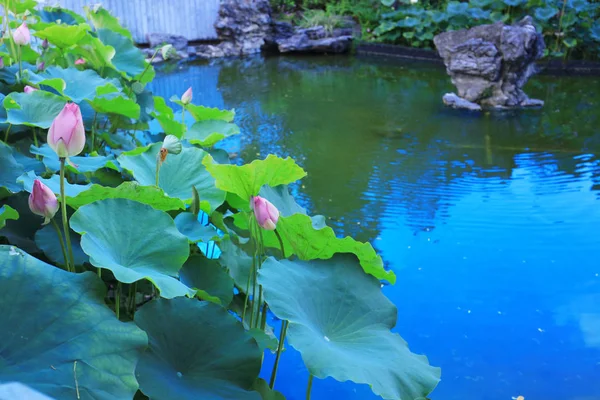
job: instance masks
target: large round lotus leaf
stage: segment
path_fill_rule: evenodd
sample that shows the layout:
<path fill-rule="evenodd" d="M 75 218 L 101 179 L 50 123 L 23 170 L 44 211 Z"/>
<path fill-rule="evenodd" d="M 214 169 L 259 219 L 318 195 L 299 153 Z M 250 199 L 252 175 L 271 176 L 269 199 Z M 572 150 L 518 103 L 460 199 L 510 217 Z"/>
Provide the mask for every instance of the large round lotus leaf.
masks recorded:
<path fill-rule="evenodd" d="M 136 364 L 141 353 L 147 345 L 147 336 L 133 324 L 119 322 L 104 302 L 106 287 L 94 273 L 72 274 L 47 264 L 12 246 L 0 246 L 0 342 L 0 382 L 20 382 L 56 399 L 77 399 L 77 389 L 81 399 L 108 400 L 132 398 L 138 387 L 134 374 Z"/>
<path fill-rule="evenodd" d="M 48 129 L 51 125 L 54 119 L 64 107 L 66 100 L 62 97 L 46 91 L 39 90 L 31 93 L 23 93 L 13 92 L 4 99 L 3 104 L 7 111 L 7 122 L 13 125 L 25 125 L 38 127 L 44 129 Z"/>
<path fill-rule="evenodd" d="M 240 133 L 240 129 L 237 125 L 220 120 L 206 120 L 195 123 L 185 135 L 185 138 L 192 143 L 198 144 L 204 147 L 211 147 L 220 141 L 230 136 L 235 135 Z"/>
<path fill-rule="evenodd" d="M 229 305 L 233 297 L 234 280 L 229 276 L 227 270 L 220 265 L 217 260 L 209 259 L 201 255 L 196 255 L 190 257 L 186 262 L 180 272 L 181 281 L 189 287 L 197 290 L 196 295 L 201 299 L 225 306 Z"/>
<path fill-rule="evenodd" d="M 219 237 L 217 231 L 212 226 L 203 224 L 199 221 L 197 216 L 190 212 L 183 212 L 175 217 L 175 223 L 179 231 L 187 237 L 192 242 L 196 242 L 201 241 L 205 243 Z"/>
<path fill-rule="evenodd" d="M 1 142 L 0 143 L 0 188 L 4 187 L 11 192 L 19 192 L 21 188 L 17 181 L 18 177 L 24 172 L 24 166 L 18 162 L 13 156 L 11 147 Z"/>
<path fill-rule="evenodd" d="M 55 228 L 52 224 L 48 224 L 36 232 L 34 237 L 36 244 L 52 262 L 65 266 L 65 262 L 62 251 L 60 241 Z M 74 260 L 76 265 L 82 265 L 85 263 L 89 262 L 89 257 L 83 251 L 80 245 L 80 236 L 73 231 L 69 229 Z M 63 227 L 61 218 L 55 218 L 56 223 L 58 226 L 61 233 L 61 238 L 63 238 Z"/>
<path fill-rule="evenodd" d="M 148 334 L 150 346 L 140 359 L 136 372 L 141 391 L 153 400 L 196 400 L 200 399 L 221 400 L 260 400 L 261 396 L 251 390 L 261 368 L 262 354 L 254 339 L 246 334 L 241 324 L 223 308 L 212 303 L 182 298 L 169 300 L 159 299 L 145 305 L 135 315 L 135 323 Z"/>
<path fill-rule="evenodd" d="M 145 56 L 134 44 L 131 39 L 117 32 L 104 28 L 102 28 L 97 30 L 98 37 L 103 44 L 114 48 L 115 54 L 111 61 L 114 66 L 117 70 L 125 73 L 131 77 L 133 77 L 143 72 L 146 66 Z"/>
<path fill-rule="evenodd" d="M 60 176 L 55 174 L 48 178 L 42 178 L 36 175 L 33 171 L 29 171 L 29 172 L 20 176 L 16 181 L 21 184 L 24 190 L 31 194 L 33 189 L 34 181 L 39 180 L 47 186 L 54 193 L 59 197 L 60 191 Z M 68 203 L 70 198 L 72 198 L 89 189 L 91 185 L 87 184 L 83 185 L 72 184 L 68 182 L 65 182 L 65 195 Z"/>
<path fill-rule="evenodd" d="M 216 164 L 211 156 L 204 158 L 204 164 L 206 168 L 215 179 L 215 183 L 218 188 L 237 195 L 245 201 L 249 201 L 251 196 L 257 196 L 263 185 L 276 186 L 291 183 L 306 176 L 306 172 L 293 161 L 290 157 L 283 159 L 270 154 L 265 160 L 255 160 L 249 164 L 243 165 L 244 166 Z"/>
<path fill-rule="evenodd" d="M 215 187 L 215 181 L 202 164 L 202 160 L 208 154 L 204 151 L 194 147 L 183 148 L 181 153 L 177 155 L 170 154 L 160 169 L 159 180 L 159 186 L 168 196 L 179 198 L 185 201 L 192 201 L 192 186 L 195 186 L 199 194 L 203 210 L 209 212 L 215 209 L 223 203 L 225 198 L 225 193 Z M 123 153 L 118 159 L 122 167 L 131 171 L 137 181 L 143 185 L 156 185 L 156 157 L 161 147 L 162 143 L 156 143 L 141 152 L 135 150 L 130 153 Z"/>
<path fill-rule="evenodd" d="M 262 266 L 259 273 L 259 282 L 263 286 L 265 299 L 276 316 L 289 321 L 288 342 L 301 353 L 304 362 L 311 374 L 319 378 L 333 377 L 339 381 L 351 381 L 370 385 L 374 393 L 386 399 L 423 399 L 434 389 L 440 379 L 440 370 L 429 365 L 426 357 L 411 353 L 405 341 L 398 335 L 389 331 L 395 326 L 397 309 L 381 292 L 379 281 L 365 273 L 354 257 L 347 255 L 339 255 L 327 261 L 278 261 L 270 257 Z"/>
<path fill-rule="evenodd" d="M 43 72 L 37 74 L 33 73 L 29 73 L 28 78 L 29 82 L 38 85 L 46 85 L 55 89 L 60 93 L 65 95 L 78 104 L 85 99 L 91 100 L 96 97 L 98 88 L 109 85 L 119 88 L 121 85 L 117 79 L 109 79 L 100 77 L 95 71 L 90 69 L 82 70 L 72 67 L 64 69 L 57 66 L 50 66 Z"/>
<path fill-rule="evenodd" d="M 77 167 L 75 168 L 67 163 L 67 169 L 75 173 L 93 172 L 103 168 L 108 168 L 119 171 L 114 156 L 110 155 L 108 156 L 78 156 L 70 157 L 70 161 Z M 56 153 L 46 144 L 39 147 L 31 146 L 30 149 L 31 154 L 42 156 L 44 165 L 52 172 L 56 172 L 60 170 L 60 162 Z"/>
<path fill-rule="evenodd" d="M 162 297 L 169 298 L 188 295 L 193 296 L 195 292 L 177 280 L 178 272 L 189 255 L 188 239 L 179 232 L 170 216 L 147 205 L 126 199 L 106 199 L 83 206 L 74 213 L 70 220 L 71 228 L 82 235 L 81 246 L 85 253 L 89 255 L 91 264 L 95 266 L 111 270 L 119 282 L 132 283 L 142 279 L 148 279 L 159 289 Z"/>

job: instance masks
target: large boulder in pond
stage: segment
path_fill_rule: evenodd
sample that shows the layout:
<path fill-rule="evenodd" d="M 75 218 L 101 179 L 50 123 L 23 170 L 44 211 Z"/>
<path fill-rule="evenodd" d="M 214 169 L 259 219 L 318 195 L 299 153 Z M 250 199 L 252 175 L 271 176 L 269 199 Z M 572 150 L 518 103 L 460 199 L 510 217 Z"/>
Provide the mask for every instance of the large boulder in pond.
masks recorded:
<path fill-rule="evenodd" d="M 278 30 L 281 30 L 281 24 L 275 27 L 275 34 L 274 41 L 277 46 L 278 51 L 282 53 L 297 52 L 322 53 L 346 53 L 352 48 L 353 32 L 352 28 L 339 28 L 329 32 L 323 26 L 319 26 L 308 28 L 293 28 L 277 35 Z"/>
<path fill-rule="evenodd" d="M 459 99 L 485 107 L 503 108 L 537 106 L 543 105 L 543 101 L 531 99 L 521 90 L 527 81 L 536 71 L 536 60 L 542 58 L 545 46 L 542 35 L 537 32 L 531 17 L 526 17 L 514 25 L 506 25 L 502 22 L 478 26 L 471 29 L 445 32 L 434 37 L 434 42 L 438 52 L 444 61 L 448 73 L 457 89 Z M 466 104 L 454 100 L 451 105 Z"/>

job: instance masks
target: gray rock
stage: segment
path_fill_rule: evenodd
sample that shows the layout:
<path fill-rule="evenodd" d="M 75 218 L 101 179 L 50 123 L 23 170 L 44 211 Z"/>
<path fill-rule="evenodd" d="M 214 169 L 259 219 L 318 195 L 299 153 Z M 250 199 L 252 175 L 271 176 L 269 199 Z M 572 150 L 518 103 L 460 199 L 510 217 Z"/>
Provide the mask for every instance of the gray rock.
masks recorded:
<path fill-rule="evenodd" d="M 458 96 L 454 93 L 448 93 L 443 96 L 443 101 L 445 105 L 455 108 L 460 109 L 465 109 L 473 111 L 480 111 L 482 110 L 481 106 L 477 104 L 464 99 Z"/>
<path fill-rule="evenodd" d="M 300 29 L 292 36 L 285 39 L 280 39 L 276 41 L 278 49 L 281 53 L 296 52 L 325 53 L 343 53 L 347 52 L 351 49 L 353 37 L 351 36 L 323 37 L 319 37 L 318 32 L 312 31 L 306 32 L 308 29 Z M 311 39 L 311 37 L 317 37 L 317 39 Z"/>
<path fill-rule="evenodd" d="M 186 37 L 179 35 L 166 34 L 158 33 L 151 33 L 147 35 L 150 48 L 155 48 L 166 44 L 170 44 L 178 51 L 186 51 L 188 46 L 188 41 Z"/>
<path fill-rule="evenodd" d="M 514 25 L 506 25 L 500 22 L 494 24 L 478 26 L 467 30 L 451 31 L 437 35 L 434 39 L 435 45 L 446 66 L 447 71 L 457 89 L 459 97 L 471 103 L 479 104 L 485 107 L 493 107 L 498 108 L 540 106 L 544 102 L 529 99 L 522 89 L 529 78 L 536 72 L 535 61 L 542 57 L 545 46 L 542 35 L 537 32 L 531 17 L 526 17 Z M 455 106 L 460 103 L 452 97 L 450 105 Z M 443 101 L 447 104 L 446 94 Z"/>

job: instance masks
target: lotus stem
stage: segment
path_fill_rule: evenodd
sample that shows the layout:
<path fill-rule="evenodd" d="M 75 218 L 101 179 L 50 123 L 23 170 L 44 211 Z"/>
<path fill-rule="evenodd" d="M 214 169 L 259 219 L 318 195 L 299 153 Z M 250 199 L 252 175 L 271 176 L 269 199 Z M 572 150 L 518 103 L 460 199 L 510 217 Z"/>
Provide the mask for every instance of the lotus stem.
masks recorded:
<path fill-rule="evenodd" d="M 270 381 L 270 389 L 274 389 L 278 367 L 286 335 L 288 326 L 288 321 L 282 321 L 281 329 L 280 333 L 280 337 L 277 350 L 276 357 L 271 376 Z"/>
<path fill-rule="evenodd" d="M 138 79 L 138 82 L 141 81 L 143 77 L 151 65 L 153 61 L 157 55 L 160 50 L 160 48 L 157 48 L 150 60 L 146 66 L 144 70 Z"/>
<path fill-rule="evenodd" d="M 253 265 L 251 270 L 249 272 L 246 288 L 245 295 L 244 305 L 242 313 L 242 325 L 244 322 L 247 308 L 249 296 L 251 277 L 253 276 L 254 262 L 253 260 Z"/>
<path fill-rule="evenodd" d="M 120 302 L 121 286 L 121 282 L 118 282 L 117 285 L 115 295 L 115 308 L 116 316 L 119 321 L 120 318 Z"/>
<path fill-rule="evenodd" d="M 282 254 L 282 258 L 286 259 L 285 252 L 283 241 L 281 236 L 277 229 L 274 230 L 276 231 L 274 231 L 278 239 L 280 246 L 280 247 Z"/>
<path fill-rule="evenodd" d="M 73 371 L 75 384 L 76 392 L 76 396 L 78 400 L 80 399 L 80 395 L 78 382 L 77 375 L 77 361 L 74 361 Z"/>
<path fill-rule="evenodd" d="M 306 396 L 306 400 L 310 400 L 311 396 L 312 385 L 314 376 L 311 374 L 310 373 L 307 387 Z"/>
<path fill-rule="evenodd" d="M 68 267 L 68 271 L 75 272 L 75 266 L 71 243 L 70 236 L 68 219 L 67 218 L 67 208 L 65 192 L 65 163 L 66 159 L 62 156 L 60 159 L 60 189 L 62 216 L 63 229 L 65 237 L 66 246 L 69 257 Z"/>
<path fill-rule="evenodd" d="M 52 224 L 57 234 L 61 248 L 62 251 L 65 268 L 70 272 L 68 268 L 68 263 L 67 252 L 66 250 L 64 241 L 60 228 L 54 219 L 51 219 Z"/>
<path fill-rule="evenodd" d="M 186 128 L 185 130 L 187 131 L 187 128 L 185 124 L 185 106 L 182 106 L 182 123 L 185 128 Z"/>
<path fill-rule="evenodd" d="M 22 54 L 21 45 L 18 45 L 17 50 L 17 55 L 19 66 L 19 82 L 23 81 L 22 80 Z"/>
<path fill-rule="evenodd" d="M 137 282 L 134 282 L 130 287 L 130 297 L 129 302 L 130 300 L 130 307 L 131 317 L 133 318 L 135 314 L 136 308 L 136 301 L 137 286 Z"/>
<path fill-rule="evenodd" d="M 559 24 L 555 47 L 555 52 L 558 52 L 559 48 L 559 42 L 561 37 L 562 27 L 562 23 L 565 10 L 566 6 L 567 0 L 563 0 L 563 4 L 559 20 Z"/>
<path fill-rule="evenodd" d="M 95 112 L 91 128 L 91 142 L 90 149 L 91 147 L 91 152 L 93 152 L 95 148 L 95 136 L 96 126 L 97 112 Z"/>
<path fill-rule="evenodd" d="M 98 267 L 97 270 L 97 274 L 100 279 L 102 276 L 101 267 Z"/>
<path fill-rule="evenodd" d="M 160 159 L 158 157 L 157 159 L 156 171 L 156 175 L 155 179 L 156 183 L 155 182 L 156 187 L 159 187 L 159 173 L 161 165 Z"/>
<path fill-rule="evenodd" d="M 265 330 L 266 326 L 266 321 L 268 309 L 268 306 L 266 302 L 264 302 L 263 305 L 262 316 L 260 328 L 263 332 Z"/>
<path fill-rule="evenodd" d="M 5 132 L 4 141 L 6 143 L 8 143 L 8 138 L 10 130 L 11 130 L 12 124 L 9 123 L 8 127 Z"/>
<path fill-rule="evenodd" d="M 32 129 L 34 145 L 37 147 L 39 147 L 38 140 L 35 127 Z M 39 157 L 40 156 L 36 155 L 36 159 L 39 159 Z"/>
<path fill-rule="evenodd" d="M 257 305 L 257 309 L 256 328 L 260 328 L 259 327 L 262 321 L 261 312 L 262 307 L 263 309 L 263 290 L 261 285 L 259 285 L 259 293 Z"/>

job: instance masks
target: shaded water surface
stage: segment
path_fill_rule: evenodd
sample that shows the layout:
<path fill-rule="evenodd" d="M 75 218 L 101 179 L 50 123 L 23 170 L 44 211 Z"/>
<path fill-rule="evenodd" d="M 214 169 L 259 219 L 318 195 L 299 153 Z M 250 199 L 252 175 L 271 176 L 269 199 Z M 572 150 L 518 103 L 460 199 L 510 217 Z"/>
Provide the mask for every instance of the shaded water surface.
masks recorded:
<path fill-rule="evenodd" d="M 193 85 L 196 104 L 236 109 L 242 135 L 227 140 L 222 147 L 239 154 L 238 163 L 273 153 L 296 158 L 309 174 L 296 188 L 298 200 L 313 214 L 325 214 L 338 233 L 371 242 L 398 276 L 398 284 L 383 289 L 398 308 L 398 331 L 409 343 L 414 352 L 426 354 L 433 365 L 442 366 L 442 380 L 431 400 L 507 400 L 522 394 L 526 400 L 600 400 L 600 234 L 600 78 L 538 76 L 526 86 L 528 94 L 547 101 L 543 110 L 471 114 L 443 108 L 440 97 L 452 88 L 443 70 L 434 66 L 345 57 L 234 59 L 185 67 L 159 77 L 153 89 L 167 98 Z M 303 400 L 307 376 L 299 354 L 293 350 L 284 353 L 277 386 L 289 400 Z M 376 399 L 367 386 L 327 380 L 314 383 L 312 399 L 366 400 Z M 266 358 L 264 376 L 270 371 L 272 359 Z"/>

